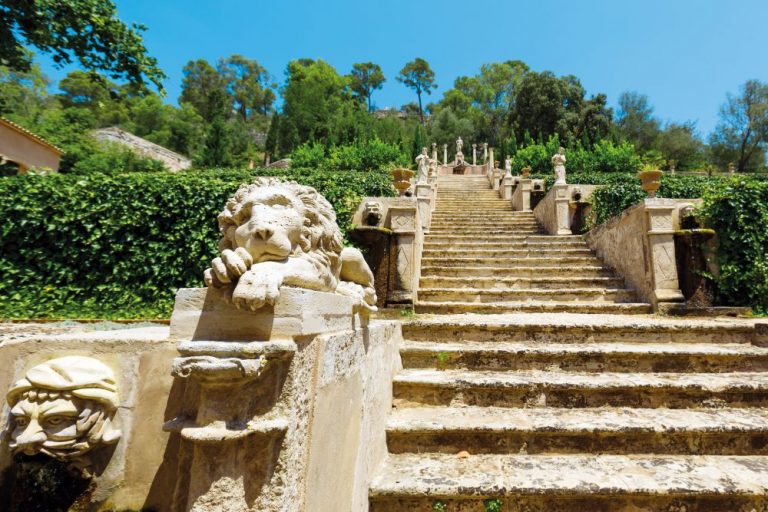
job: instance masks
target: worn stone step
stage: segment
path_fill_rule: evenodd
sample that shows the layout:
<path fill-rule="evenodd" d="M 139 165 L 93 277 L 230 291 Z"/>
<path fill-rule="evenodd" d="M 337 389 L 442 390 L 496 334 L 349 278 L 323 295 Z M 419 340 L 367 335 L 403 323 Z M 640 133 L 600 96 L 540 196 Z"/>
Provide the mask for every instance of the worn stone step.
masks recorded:
<path fill-rule="evenodd" d="M 588 250 L 580 249 L 512 249 L 505 251 L 498 251 L 499 255 L 494 257 L 486 256 L 486 257 L 458 252 L 454 255 L 436 252 L 432 252 L 423 255 L 422 264 L 424 267 L 441 265 L 449 267 L 478 267 L 489 266 L 497 268 L 507 268 L 531 266 L 580 265 L 587 266 L 591 265 L 599 266 L 602 262 Z"/>
<path fill-rule="evenodd" d="M 456 277 L 422 276 L 420 280 L 420 289 L 427 288 L 468 288 L 491 289 L 554 289 L 566 286 L 612 288 L 624 288 L 624 280 L 617 277 L 564 277 L 522 278 Z"/>
<path fill-rule="evenodd" d="M 768 508 L 768 456 L 666 455 L 503 455 L 495 454 L 458 457 L 454 454 L 408 454 L 392 454 L 375 477 L 370 488 L 370 512 L 432 511 L 437 504 L 450 512 L 488 512 L 488 504 L 483 500 L 494 499 L 502 512 L 758 512 Z"/>
<path fill-rule="evenodd" d="M 720 344 L 708 343 L 601 342 L 579 343 L 536 342 L 442 341 L 424 341 L 406 340 L 401 347 L 400 354 L 404 368 L 425 368 L 479 370 L 556 370 L 586 372 L 740 372 L 768 371 L 768 349 L 745 343 Z"/>
<path fill-rule="evenodd" d="M 513 219 L 535 219 L 535 217 L 531 212 L 513 211 L 481 211 L 477 212 L 469 211 L 464 211 L 460 213 L 454 213 L 436 210 L 432 215 L 432 220 L 445 220 L 459 222 L 466 220 L 482 220 Z"/>
<path fill-rule="evenodd" d="M 648 314 L 652 312 L 651 305 L 642 303 L 630 303 L 586 301 L 536 301 L 532 300 L 521 302 L 501 302 L 491 303 L 457 302 L 419 301 L 415 306 L 416 313 L 429 314 L 453 314 L 466 313 L 489 314 L 525 312 L 526 313 L 546 313 L 551 312 L 574 313 L 603 314 Z"/>
<path fill-rule="evenodd" d="M 445 265 L 440 261 L 436 261 L 433 266 L 423 262 L 422 271 L 422 276 L 474 277 L 496 277 L 500 278 L 557 276 L 562 277 L 569 276 L 582 277 L 615 277 L 612 271 L 602 266 L 596 265 L 564 266 L 551 266 L 555 262 L 548 263 L 542 260 L 542 266 L 535 266 L 529 263 L 524 266 L 522 261 L 507 262 L 510 266 L 487 266 L 483 265 L 471 266 L 451 266 Z M 535 258 L 526 258 L 527 262 Z"/>
<path fill-rule="evenodd" d="M 602 373 L 528 370 L 522 371 L 487 371 L 411 369 L 400 372 L 394 379 L 394 395 L 397 408 L 426 405 L 525 407 L 567 407 L 572 408 L 595 407 L 689 408 L 730 406 L 735 407 L 764 407 L 768 405 L 768 373 L 760 372 L 697 373 L 606 372 Z"/>
<path fill-rule="evenodd" d="M 486 407 L 415 407 L 394 411 L 387 424 L 387 444 L 390 453 L 457 453 L 463 450 L 473 454 L 489 453 L 504 454 L 576 454 L 580 453 L 613 454 L 768 455 L 768 410 L 756 408 L 687 409 L 599 408 L 531 408 L 517 409 Z"/>
<path fill-rule="evenodd" d="M 722 345 L 729 344 L 751 344 L 755 339 L 755 327 L 750 319 L 710 318 L 684 318 L 649 316 L 596 315 L 558 313 L 537 314 L 471 315 L 445 315 L 416 318 L 403 323 L 402 329 L 404 338 L 409 340 L 439 342 L 475 342 L 491 344 L 502 342 L 518 342 L 548 344 L 587 343 L 689 343 Z"/>
<path fill-rule="evenodd" d="M 561 255 L 568 257 L 588 257 L 594 255 L 593 251 L 587 247 L 567 242 L 545 243 L 512 243 L 501 249 L 497 248 L 492 249 L 482 248 L 437 249 L 425 247 L 422 253 L 423 258 L 431 258 L 451 260 L 461 259 L 472 260 L 484 260 L 490 262 L 503 261 L 508 258 L 521 258 L 539 255 L 554 257 Z"/>
<path fill-rule="evenodd" d="M 492 246 L 529 240 L 534 241 L 557 241 L 573 239 L 570 235 L 554 236 L 542 234 L 519 234 L 485 235 L 479 240 L 477 236 L 471 235 L 439 235 L 430 233 L 425 236 L 425 245 L 433 244 L 466 245 L 470 245 L 479 247 Z"/>
<path fill-rule="evenodd" d="M 461 302 L 486 303 L 540 301 L 565 302 L 572 301 L 577 303 L 588 302 L 628 303 L 636 301 L 636 296 L 633 290 L 623 289 L 588 288 L 575 288 L 543 289 L 510 289 L 504 290 L 473 288 L 419 288 L 418 295 L 420 302 Z"/>
<path fill-rule="evenodd" d="M 487 219 L 467 220 L 469 219 L 459 220 L 433 219 L 429 226 L 434 227 L 448 228 L 459 227 L 477 228 L 481 227 L 485 228 L 492 227 L 504 227 L 537 224 L 535 219 L 522 218 L 520 217 L 516 218 L 511 218 Z"/>

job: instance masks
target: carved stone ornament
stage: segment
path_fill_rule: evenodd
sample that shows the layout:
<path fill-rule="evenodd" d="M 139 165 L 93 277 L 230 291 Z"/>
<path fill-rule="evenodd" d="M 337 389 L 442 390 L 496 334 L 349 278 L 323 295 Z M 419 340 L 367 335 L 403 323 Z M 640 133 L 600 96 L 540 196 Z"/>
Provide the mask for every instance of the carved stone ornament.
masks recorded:
<path fill-rule="evenodd" d="M 24 378 L 16 382 L 7 393 L 7 401 L 11 409 L 8 430 L 9 446 L 13 452 L 34 455 L 40 453 L 68 463 L 86 476 L 90 475 L 91 462 L 90 453 L 101 446 L 117 443 L 122 432 L 114 427 L 114 419 L 118 404 L 117 385 L 111 369 L 96 359 L 79 356 L 68 356 L 50 360 L 29 369 Z"/>
<path fill-rule="evenodd" d="M 375 311 L 376 298 L 373 275 L 359 250 L 343 247 L 341 232 L 336 222 L 336 215 L 328 201 L 313 188 L 273 178 L 259 178 L 254 183 L 241 186 L 217 218 L 222 237 L 219 243 L 220 255 L 205 272 L 205 282 L 209 287 L 232 288 L 232 302 L 239 308 L 256 310 L 266 305 L 274 305 L 283 285 L 319 291 L 335 292 L 359 299 L 358 307 Z"/>

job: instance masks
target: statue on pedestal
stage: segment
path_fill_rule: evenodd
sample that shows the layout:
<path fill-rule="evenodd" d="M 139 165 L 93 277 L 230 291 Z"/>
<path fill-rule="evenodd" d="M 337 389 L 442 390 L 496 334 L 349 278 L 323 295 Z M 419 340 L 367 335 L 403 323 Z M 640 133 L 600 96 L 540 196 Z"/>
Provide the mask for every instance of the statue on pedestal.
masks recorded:
<path fill-rule="evenodd" d="M 565 149 L 562 147 L 560 147 L 557 153 L 552 157 L 551 161 L 554 167 L 555 177 L 556 178 L 555 183 L 556 185 L 561 184 L 566 184 L 566 175 L 565 162 L 566 164 Z"/>
<path fill-rule="evenodd" d="M 463 143 L 463 141 L 460 136 L 457 140 L 456 143 L 457 153 L 462 153 Z"/>
<path fill-rule="evenodd" d="M 512 168 L 511 164 L 511 160 L 508 156 L 505 160 L 505 166 L 506 176 L 511 176 L 511 172 Z"/>
<path fill-rule="evenodd" d="M 416 157 L 415 161 L 417 162 L 418 166 L 418 183 L 425 183 L 429 175 L 430 159 L 428 155 L 428 149 L 425 147 L 422 148 L 422 153 Z"/>

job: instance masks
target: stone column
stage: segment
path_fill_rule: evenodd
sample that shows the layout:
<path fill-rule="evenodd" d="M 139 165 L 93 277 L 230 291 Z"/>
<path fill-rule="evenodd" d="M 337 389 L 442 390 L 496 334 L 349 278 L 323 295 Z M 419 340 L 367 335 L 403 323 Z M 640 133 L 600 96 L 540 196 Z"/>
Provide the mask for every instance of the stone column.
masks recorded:
<path fill-rule="evenodd" d="M 488 143 L 483 143 L 483 147 L 484 153 L 483 157 L 484 159 L 484 163 L 487 162 L 488 162 Z"/>
<path fill-rule="evenodd" d="M 501 194 L 503 199 L 511 201 L 513 192 L 512 192 L 514 185 L 514 177 L 510 174 L 505 174 L 502 183 L 501 190 L 502 190 Z"/>
<path fill-rule="evenodd" d="M 730 176 L 734 176 L 736 171 L 736 165 L 733 163 L 729 163 L 728 166 L 728 172 Z"/>
<path fill-rule="evenodd" d="M 569 204 L 570 200 L 569 186 L 565 184 L 555 184 L 553 188 L 555 195 L 555 210 L 557 225 L 556 235 L 568 235 L 572 234 L 570 226 Z"/>
<path fill-rule="evenodd" d="M 477 144 L 472 143 L 472 165 L 474 166 L 476 165 L 477 153 Z"/>
<path fill-rule="evenodd" d="M 673 216 L 676 205 L 674 200 L 655 198 L 649 198 L 644 200 L 647 234 L 647 260 L 650 260 L 650 275 L 655 304 L 666 302 L 683 302 L 684 298 L 679 286 L 675 254 Z"/>
<path fill-rule="evenodd" d="M 533 180 L 527 177 L 523 178 L 520 178 L 518 184 L 513 193 L 512 202 L 513 210 L 518 211 L 531 211 L 531 193 L 533 186 Z"/>
<path fill-rule="evenodd" d="M 433 190 L 431 185 L 427 184 L 417 184 L 416 187 L 417 209 L 421 226 L 424 232 L 428 232 L 431 221 L 431 213 L 433 209 L 431 205 L 433 196 Z"/>
<path fill-rule="evenodd" d="M 389 207 L 391 229 L 396 236 L 397 248 L 394 260 L 391 264 L 395 267 L 389 275 L 394 275 L 394 285 L 390 287 L 390 294 L 387 300 L 387 304 L 412 304 L 414 296 L 414 277 L 416 269 L 417 249 L 416 237 L 417 231 L 417 205 L 412 206 L 393 206 Z"/>
<path fill-rule="evenodd" d="M 447 150 L 448 146 L 449 145 L 445 144 L 443 146 L 443 157 L 444 155 L 443 165 L 448 165 L 448 154 Z"/>

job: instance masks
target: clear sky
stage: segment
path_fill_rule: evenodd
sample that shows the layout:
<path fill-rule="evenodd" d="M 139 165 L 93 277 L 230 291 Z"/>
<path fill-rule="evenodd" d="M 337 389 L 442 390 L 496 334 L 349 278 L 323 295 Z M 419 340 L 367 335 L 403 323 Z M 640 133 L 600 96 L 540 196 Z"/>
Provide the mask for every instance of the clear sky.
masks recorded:
<path fill-rule="evenodd" d="M 321 58 L 335 66 L 340 73 L 348 73 L 354 62 L 372 61 L 381 65 L 387 78 L 384 88 L 373 95 L 378 107 L 397 106 L 416 99 L 414 94 L 393 79 L 404 63 L 418 56 L 426 59 L 434 69 L 439 87 L 427 101 L 437 101 L 459 75 L 474 75 L 483 63 L 515 59 L 524 60 L 533 70 L 577 75 L 590 94 L 605 92 L 612 106 L 622 91 L 635 90 L 647 95 L 662 120 L 695 120 L 705 136 L 716 125 L 718 109 L 728 92 L 737 92 L 739 85 L 752 78 L 768 82 L 768 0 L 427 0 L 218 0 L 116 0 L 121 20 L 146 24 L 145 44 L 169 77 L 165 84 L 170 102 L 177 102 L 185 62 L 202 57 L 214 63 L 218 58 L 238 53 L 257 60 L 282 84 L 287 61 L 300 57 Z M 55 80 L 64 75 L 45 62 L 44 69 Z"/>

